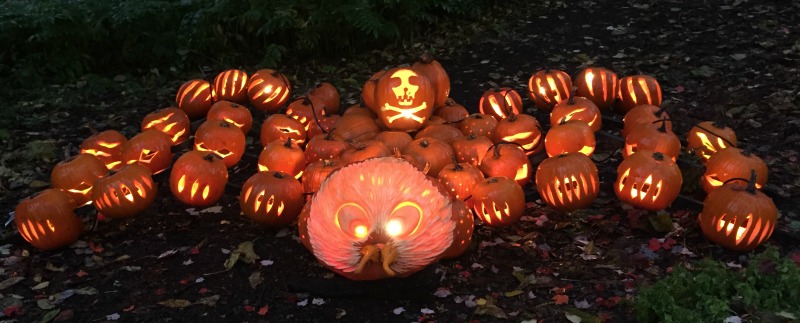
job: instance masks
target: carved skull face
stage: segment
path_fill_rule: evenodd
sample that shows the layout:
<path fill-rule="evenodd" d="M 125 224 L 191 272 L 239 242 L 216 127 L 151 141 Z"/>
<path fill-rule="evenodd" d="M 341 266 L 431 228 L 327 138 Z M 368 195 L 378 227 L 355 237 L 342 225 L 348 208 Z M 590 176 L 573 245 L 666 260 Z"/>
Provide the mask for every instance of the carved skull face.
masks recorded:
<path fill-rule="evenodd" d="M 403 106 L 412 106 L 415 95 L 419 87 L 411 83 L 410 80 L 413 77 L 419 77 L 416 73 L 411 70 L 405 69 L 401 69 L 392 74 L 390 78 L 398 80 L 392 80 L 392 84 L 396 84 L 399 79 L 400 84 L 392 87 L 392 90 L 395 94 L 398 101 L 398 105 Z"/>
<path fill-rule="evenodd" d="M 408 68 L 399 68 L 389 71 L 378 83 L 376 90 L 376 95 L 380 111 L 380 120 L 387 127 L 393 130 L 409 131 L 420 129 L 432 113 L 433 107 L 434 94 L 425 78 Z"/>

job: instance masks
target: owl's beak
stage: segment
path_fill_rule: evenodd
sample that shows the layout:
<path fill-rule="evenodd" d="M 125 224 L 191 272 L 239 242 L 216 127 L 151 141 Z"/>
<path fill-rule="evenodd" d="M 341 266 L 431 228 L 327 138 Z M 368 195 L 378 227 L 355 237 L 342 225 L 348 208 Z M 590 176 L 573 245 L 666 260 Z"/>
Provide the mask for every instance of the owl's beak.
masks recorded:
<path fill-rule="evenodd" d="M 361 250 L 362 257 L 357 268 L 354 272 L 356 274 L 360 274 L 369 263 L 381 263 L 384 270 L 389 277 L 393 277 L 397 274 L 389 267 L 396 261 L 398 254 L 397 248 L 392 243 L 386 244 L 378 243 L 380 244 L 373 244 L 364 246 Z"/>

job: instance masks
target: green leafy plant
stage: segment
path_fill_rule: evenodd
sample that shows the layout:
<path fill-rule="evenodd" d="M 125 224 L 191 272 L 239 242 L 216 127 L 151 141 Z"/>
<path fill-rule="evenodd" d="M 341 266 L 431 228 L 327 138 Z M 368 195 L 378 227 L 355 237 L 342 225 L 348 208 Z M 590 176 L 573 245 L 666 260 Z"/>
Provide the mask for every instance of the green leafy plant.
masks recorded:
<path fill-rule="evenodd" d="M 769 247 L 761 254 L 752 259 L 745 269 L 737 270 L 727 268 L 717 261 L 703 260 L 690 271 L 680 266 L 666 278 L 640 291 L 635 300 L 637 319 L 643 322 L 719 322 L 732 315 L 747 316 L 756 321 L 760 321 L 762 315 L 777 315 L 785 318 L 800 317 L 800 270 L 795 263 L 787 259 L 781 259 L 777 250 Z"/>

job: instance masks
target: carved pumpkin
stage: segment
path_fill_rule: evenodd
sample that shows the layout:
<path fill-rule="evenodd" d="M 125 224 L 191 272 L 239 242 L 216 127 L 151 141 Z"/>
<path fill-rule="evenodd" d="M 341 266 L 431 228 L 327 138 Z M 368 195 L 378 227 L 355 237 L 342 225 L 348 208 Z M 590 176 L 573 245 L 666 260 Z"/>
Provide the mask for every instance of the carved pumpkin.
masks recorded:
<path fill-rule="evenodd" d="M 179 157 L 176 161 L 171 171 L 169 181 L 172 194 L 180 201 L 187 205 L 200 207 L 214 204 L 223 195 L 228 179 L 228 171 L 223 161 L 215 154 L 210 152 L 188 151 Z"/>
<path fill-rule="evenodd" d="M 658 152 L 640 150 L 621 162 L 618 168 L 618 177 L 614 185 L 615 192 L 620 200 L 639 208 L 654 211 L 662 210 L 669 206 L 678 196 L 682 183 L 681 171 L 674 161 Z"/>
<path fill-rule="evenodd" d="M 599 193 L 599 179 L 597 167 L 591 159 L 585 155 L 578 153 L 569 153 L 546 159 L 539 164 L 536 174 L 536 187 L 542 199 L 552 208 L 563 212 L 569 212 L 587 207 L 592 203 Z"/>
<path fill-rule="evenodd" d="M 525 151 L 527 156 L 540 151 L 544 148 L 541 144 L 542 134 L 541 127 L 538 121 L 532 116 L 525 114 L 512 114 L 511 116 L 498 122 L 494 132 L 494 143 L 505 142 L 509 142 L 519 144 Z"/>
<path fill-rule="evenodd" d="M 750 174 L 751 170 L 755 172 L 755 188 L 760 189 L 766 184 L 768 177 L 768 169 L 766 164 L 762 159 L 746 150 L 733 147 L 729 147 L 721 150 L 710 157 L 706 165 L 706 170 L 704 175 L 701 179 L 702 186 L 706 193 L 710 193 L 717 188 L 721 186 L 726 182 L 737 179 L 746 179 Z"/>
<path fill-rule="evenodd" d="M 344 151 L 340 157 L 341 160 L 345 165 L 373 158 L 391 156 L 391 152 L 382 142 L 374 140 L 364 140 L 366 141 L 356 142 L 350 141 L 349 143 L 351 147 Z"/>
<path fill-rule="evenodd" d="M 363 104 L 367 107 L 377 115 L 380 110 L 380 108 L 377 103 L 375 95 L 375 89 L 377 86 L 378 82 L 386 72 L 386 70 L 382 70 L 373 74 L 364 84 L 362 88 L 361 97 Z"/>
<path fill-rule="evenodd" d="M 375 101 L 379 110 L 378 119 L 384 127 L 392 130 L 407 131 L 417 130 L 423 127 L 427 119 L 432 115 L 434 102 L 435 91 L 425 77 L 410 68 L 396 68 L 388 71 L 378 82 L 375 89 Z"/>
<path fill-rule="evenodd" d="M 323 105 L 326 109 L 327 113 L 334 114 L 338 112 L 340 107 L 340 95 L 338 90 L 332 84 L 327 82 L 323 82 L 316 85 L 316 87 L 312 89 L 308 93 L 308 97 L 315 97 L 321 99 Z"/>
<path fill-rule="evenodd" d="M 334 136 L 338 136 L 345 140 L 363 141 L 374 138 L 376 134 L 380 132 L 380 128 L 373 118 L 365 115 L 349 115 L 341 118 L 337 121 L 332 132 Z"/>
<path fill-rule="evenodd" d="M 227 168 L 231 168 L 239 162 L 244 154 L 246 142 L 245 136 L 240 129 L 226 121 L 208 120 L 201 125 L 196 131 L 194 141 L 194 149 L 203 152 L 213 152 L 221 158 Z"/>
<path fill-rule="evenodd" d="M 283 114 L 273 114 L 266 119 L 262 124 L 260 132 L 260 141 L 263 146 L 265 146 L 274 141 L 285 142 L 288 138 L 298 145 L 302 145 L 306 140 L 307 134 L 303 125 L 298 121 Z"/>
<path fill-rule="evenodd" d="M 635 152 L 641 150 L 647 150 L 660 152 L 674 161 L 676 161 L 681 149 L 680 139 L 672 132 L 666 129 L 666 120 L 662 120 L 660 128 L 655 128 L 647 126 L 641 126 L 636 128 L 625 137 L 625 145 L 623 151 L 623 157 L 626 158 Z"/>
<path fill-rule="evenodd" d="M 488 138 L 493 138 L 494 130 L 497 124 L 497 122 L 495 118 L 489 115 L 481 114 L 471 114 L 460 123 L 459 128 L 465 136 L 472 134 L 476 136 L 485 136 Z"/>
<path fill-rule="evenodd" d="M 591 156 L 595 148 L 596 142 L 593 130 L 585 122 L 574 120 L 574 121 L 563 123 L 552 127 L 545 137 L 545 148 L 549 157 L 557 156 L 564 153 L 577 152 L 583 153 L 584 155 Z"/>
<path fill-rule="evenodd" d="M 251 76 L 247 91 L 247 95 L 251 104 L 256 108 L 262 111 L 269 112 L 275 112 L 287 102 L 291 89 L 291 85 L 288 79 L 281 72 L 270 69 L 263 69 L 257 71 Z"/>
<path fill-rule="evenodd" d="M 248 108 L 233 102 L 222 100 L 223 101 L 218 101 L 212 105 L 207 115 L 207 120 L 220 120 L 229 122 L 239 128 L 245 135 L 249 132 L 253 123 L 253 116 Z"/>
<path fill-rule="evenodd" d="M 298 235 L 301 242 L 305 248 L 309 251 L 313 253 L 310 238 L 308 232 L 308 219 L 310 215 L 311 203 L 310 201 L 307 201 L 302 208 L 299 216 L 297 221 L 298 225 Z"/>
<path fill-rule="evenodd" d="M 672 131 L 672 122 L 669 117 L 669 114 L 664 110 L 666 109 L 657 106 L 646 104 L 640 105 L 633 108 L 626 113 L 623 119 L 624 125 L 620 135 L 624 138 L 635 128 L 641 125 L 649 126 L 657 129 L 660 125 L 659 120 L 667 120 L 665 125 L 667 131 Z"/>
<path fill-rule="evenodd" d="M 121 157 L 124 163 L 128 164 L 137 163 L 146 166 L 154 174 L 159 173 L 169 167 L 172 162 L 173 154 L 171 150 L 172 142 L 168 136 L 155 129 L 149 129 L 138 134 L 123 144 L 122 149 Z"/>
<path fill-rule="evenodd" d="M 415 135 L 414 139 L 429 138 L 434 138 L 445 142 L 449 144 L 456 139 L 463 137 L 462 132 L 454 126 L 447 124 L 437 124 L 433 125 L 429 125 L 420 131 Z"/>
<path fill-rule="evenodd" d="M 451 155 L 452 163 L 442 168 L 437 177 L 439 182 L 443 185 L 447 193 L 454 199 L 462 201 L 472 195 L 472 191 L 476 183 L 484 179 L 484 174 L 476 167 L 467 163 L 459 163 L 454 155 Z"/>
<path fill-rule="evenodd" d="M 480 99 L 479 106 L 479 110 L 481 114 L 490 115 L 494 117 L 498 120 L 502 120 L 513 114 L 519 114 L 523 106 L 521 97 L 516 91 L 507 87 L 496 89 L 491 89 L 484 92 Z"/>
<path fill-rule="evenodd" d="M 691 128 L 687 136 L 687 148 L 697 156 L 705 163 L 714 153 L 725 148 L 737 146 L 737 139 L 733 130 L 720 122 L 705 121 Z"/>
<path fill-rule="evenodd" d="M 307 165 L 304 152 L 299 146 L 290 139 L 288 139 L 284 142 L 274 141 L 265 146 L 261 152 L 258 159 L 258 166 L 259 172 L 282 172 L 292 176 L 298 179 L 303 175 L 303 171 Z"/>
<path fill-rule="evenodd" d="M 92 199 L 97 211 L 109 218 L 126 218 L 134 216 L 142 212 L 152 204 L 157 194 L 157 185 L 153 180 L 149 169 L 143 165 L 137 164 L 131 164 L 123 167 L 117 172 L 97 180 L 92 191 Z"/>
<path fill-rule="evenodd" d="M 474 229 L 474 218 L 470 209 L 464 201 L 456 200 L 452 200 L 452 220 L 456 225 L 453 235 L 453 241 L 449 248 L 442 254 L 442 258 L 446 259 L 455 258 L 464 253 L 469 247 L 472 240 Z"/>
<path fill-rule="evenodd" d="M 175 108 L 166 108 L 150 113 L 144 117 L 141 126 L 141 132 L 152 128 L 160 131 L 169 137 L 173 145 L 180 144 L 189 138 L 191 134 L 191 124 L 188 116 L 181 109 Z"/>
<path fill-rule="evenodd" d="M 444 105 L 450 93 L 450 83 L 449 76 L 439 62 L 435 60 L 429 52 L 424 52 L 419 60 L 410 67 L 428 80 L 434 92 L 434 98 L 433 107 L 440 107 Z"/>
<path fill-rule="evenodd" d="M 567 100 L 570 96 L 573 88 L 571 78 L 566 72 L 559 70 L 552 70 L 548 69 L 538 71 L 529 78 L 528 83 L 528 90 L 531 98 L 538 108 L 549 111 L 557 104 L 562 101 Z"/>
<path fill-rule="evenodd" d="M 433 138 L 421 138 L 413 141 L 403 148 L 402 153 L 413 157 L 418 161 L 420 165 L 430 165 L 427 174 L 436 177 L 443 168 L 450 163 L 451 157 L 454 153 L 450 145 L 443 141 Z"/>
<path fill-rule="evenodd" d="M 561 121 L 565 121 L 578 120 L 587 123 L 594 132 L 601 130 L 602 122 L 601 113 L 599 109 L 593 102 L 586 98 L 573 96 L 568 99 L 557 104 L 551 112 L 550 117 L 551 126 L 557 124 Z"/>
<path fill-rule="evenodd" d="M 115 130 L 107 130 L 93 135 L 83 141 L 80 146 L 80 150 L 81 154 L 88 154 L 96 157 L 110 170 L 117 170 L 122 167 L 123 163 L 122 158 L 122 146 L 127 140 L 127 138 L 119 132 Z"/>
<path fill-rule="evenodd" d="M 108 171 L 106 167 L 97 157 L 87 154 L 80 154 L 68 160 L 63 161 L 55 165 L 51 173 L 51 183 L 53 188 L 60 189 L 68 193 L 77 206 L 91 204 L 91 192 L 96 180 L 105 176 Z"/>
<path fill-rule="evenodd" d="M 328 115 L 330 116 L 318 117 L 318 122 L 314 122 L 309 124 L 308 130 L 306 132 L 306 137 L 310 139 L 320 134 L 324 134 L 333 131 L 336 123 L 342 116 L 338 115 Z"/>
<path fill-rule="evenodd" d="M 371 159 L 349 165 L 331 174 L 313 198 L 307 222 L 307 228 L 312 252 L 324 266 L 345 277 L 356 280 L 371 280 L 392 277 L 405 277 L 419 271 L 440 258 L 443 252 L 451 246 L 456 225 L 453 220 L 450 198 L 439 191 L 427 177 L 408 163 L 392 157 Z"/>
<path fill-rule="evenodd" d="M 410 143 L 413 139 L 407 132 L 397 131 L 382 131 L 375 136 L 374 139 L 381 142 L 391 151 L 397 149 L 401 150 Z"/>
<path fill-rule="evenodd" d="M 623 113 L 627 112 L 637 105 L 646 104 L 660 106 L 662 101 L 662 93 L 661 88 L 658 82 L 654 77 L 646 75 L 634 75 L 621 78 L 619 81 L 618 90 L 619 105 Z"/>
<path fill-rule="evenodd" d="M 435 116 L 442 118 L 446 123 L 451 124 L 460 122 L 467 117 L 469 113 L 466 108 L 462 105 L 457 103 L 452 99 L 448 98 L 443 106 L 439 107 L 435 112 Z"/>
<path fill-rule="evenodd" d="M 698 218 L 702 231 L 708 239 L 726 248 L 737 251 L 748 251 L 754 249 L 768 239 L 773 232 L 777 221 L 777 209 L 771 198 L 755 188 L 755 171 L 753 171 L 747 184 L 736 182 L 726 184 L 712 191 L 705 199 L 703 209 Z"/>
<path fill-rule="evenodd" d="M 303 126 L 304 130 L 308 130 L 315 122 L 315 118 L 324 117 L 329 115 L 328 111 L 322 98 L 316 97 L 303 97 L 293 101 L 289 104 L 286 111 L 286 115 L 300 122 Z"/>
<path fill-rule="evenodd" d="M 206 116 L 207 112 L 215 100 L 215 93 L 209 82 L 201 79 L 195 79 L 183 83 L 179 89 L 176 96 L 176 103 L 177 107 L 185 112 L 187 116 L 193 119 L 197 119 Z"/>
<path fill-rule="evenodd" d="M 243 185 L 239 198 L 240 206 L 243 214 L 248 218 L 262 225 L 270 227 L 280 227 L 287 226 L 298 217 L 304 204 L 303 188 L 299 181 L 290 175 L 281 172 L 271 171 L 257 173 L 249 178 Z"/>
<path fill-rule="evenodd" d="M 471 200 L 475 215 L 482 220 L 485 225 L 493 227 L 504 227 L 513 224 L 519 220 L 524 213 L 525 209 L 525 197 L 522 188 L 512 179 L 504 177 L 490 177 L 476 184 L 473 190 L 473 194 Z"/>
<path fill-rule="evenodd" d="M 617 92 L 618 77 L 616 73 L 605 68 L 593 67 L 588 67 L 580 72 L 574 80 L 577 96 L 584 97 L 590 100 L 600 109 L 606 109 L 610 108 L 616 98 Z"/>
<path fill-rule="evenodd" d="M 316 193 L 319 189 L 324 181 L 331 173 L 343 167 L 344 165 L 339 159 L 326 159 L 311 163 L 305 168 L 302 183 L 305 194 L 308 195 Z"/>
<path fill-rule="evenodd" d="M 340 157 L 342 153 L 350 147 L 348 143 L 336 137 L 329 133 L 327 134 L 320 134 L 310 140 L 306 146 L 304 153 L 308 164 L 325 159 L 336 159 Z"/>
<path fill-rule="evenodd" d="M 248 100 L 247 94 L 248 76 L 245 71 L 237 69 L 230 69 L 219 73 L 215 78 L 214 83 L 214 90 L 217 100 L 224 100 L 242 104 L 246 103 Z"/>
<path fill-rule="evenodd" d="M 495 144 L 493 148 L 486 152 L 478 168 L 488 177 L 504 177 L 515 180 L 521 187 L 529 182 L 532 169 L 529 159 L 522 148 L 515 144 L 500 142 L 502 143 Z"/>
<path fill-rule="evenodd" d="M 47 189 L 23 200 L 16 206 L 14 214 L 14 222 L 21 236 L 29 243 L 40 250 L 52 250 L 61 248 L 76 242 L 83 230 L 83 225 L 79 217 L 75 215 L 74 210 L 77 206 L 67 193 L 58 189 Z"/>
<path fill-rule="evenodd" d="M 484 136 L 476 136 L 473 134 L 454 140 L 451 145 L 456 156 L 459 162 L 468 163 L 477 167 L 481 162 L 487 151 L 491 148 L 493 144 L 491 140 Z"/>

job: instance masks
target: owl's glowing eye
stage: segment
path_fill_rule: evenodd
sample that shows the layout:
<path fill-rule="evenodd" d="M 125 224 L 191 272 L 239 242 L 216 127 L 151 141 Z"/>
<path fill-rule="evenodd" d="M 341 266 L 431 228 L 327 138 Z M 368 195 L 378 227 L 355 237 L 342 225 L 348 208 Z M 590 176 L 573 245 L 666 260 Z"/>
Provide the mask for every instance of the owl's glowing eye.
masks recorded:
<path fill-rule="evenodd" d="M 409 201 L 405 201 L 400 203 L 394 208 L 389 217 L 389 219 L 384 228 L 386 234 L 394 238 L 402 238 L 413 234 L 417 230 L 422 219 L 422 208 L 416 203 Z"/>
<path fill-rule="evenodd" d="M 369 229 L 371 226 L 370 220 L 367 216 L 366 210 L 358 204 L 350 202 L 351 203 L 345 203 L 340 206 L 336 212 L 335 217 L 335 222 L 338 228 L 347 234 L 360 239 L 364 238 L 369 235 Z"/>
<path fill-rule="evenodd" d="M 387 234 L 393 237 L 398 235 L 402 233 L 403 227 L 403 226 L 400 220 L 394 219 L 395 220 L 390 220 L 387 224 L 385 228 Z"/>
<path fill-rule="evenodd" d="M 363 238 L 367 235 L 368 231 L 366 226 L 364 225 L 359 225 L 355 227 L 354 232 L 355 236 L 359 238 Z"/>

